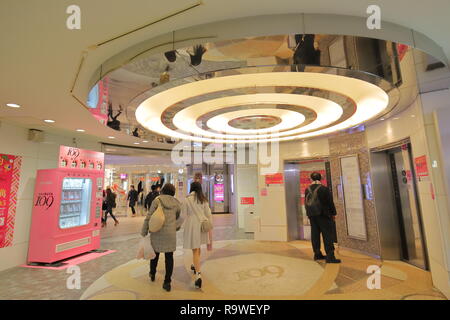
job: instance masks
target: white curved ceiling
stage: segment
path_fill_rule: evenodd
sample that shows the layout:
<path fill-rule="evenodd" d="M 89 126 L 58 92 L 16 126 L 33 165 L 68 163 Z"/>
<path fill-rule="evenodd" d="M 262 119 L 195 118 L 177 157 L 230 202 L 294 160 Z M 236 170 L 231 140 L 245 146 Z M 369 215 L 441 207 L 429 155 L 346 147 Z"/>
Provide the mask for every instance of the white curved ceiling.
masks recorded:
<path fill-rule="evenodd" d="M 82 136 L 98 141 L 111 142 L 106 137 L 116 135 L 116 143 L 131 145 L 136 139 L 99 125 L 87 110 L 83 109 L 70 93 L 81 60 L 82 52 L 94 44 L 113 37 L 168 15 L 195 1 L 186 1 L 179 7 L 174 2 L 155 0 L 136 0 L 132 2 L 113 0 L 77 0 L 82 12 L 82 30 L 69 30 L 65 27 L 67 2 L 52 0 L 27 1 L 1 0 L 0 5 L 0 47 L 2 54 L 0 61 L 0 118 L 26 127 L 42 129 L 75 137 Z M 435 0 L 428 2 L 417 0 L 318 0 L 314 1 L 304 0 L 246 0 L 204 0 L 202 6 L 107 44 L 96 50 L 91 50 L 78 80 L 77 96 L 87 96 L 88 84 L 94 70 L 103 62 L 126 48 L 163 33 L 205 23 L 242 17 L 292 13 L 329 14 L 365 17 L 367 5 L 378 4 L 382 10 L 382 20 L 413 29 L 424 34 L 441 46 L 446 56 L 450 58 L 450 20 L 448 16 L 450 9 L 450 0 Z M 19 109 L 5 108 L 5 103 L 17 103 L 23 106 Z M 55 119 L 56 123 L 49 125 L 42 122 L 47 118 Z M 74 132 L 79 128 L 85 129 L 86 133 Z"/>

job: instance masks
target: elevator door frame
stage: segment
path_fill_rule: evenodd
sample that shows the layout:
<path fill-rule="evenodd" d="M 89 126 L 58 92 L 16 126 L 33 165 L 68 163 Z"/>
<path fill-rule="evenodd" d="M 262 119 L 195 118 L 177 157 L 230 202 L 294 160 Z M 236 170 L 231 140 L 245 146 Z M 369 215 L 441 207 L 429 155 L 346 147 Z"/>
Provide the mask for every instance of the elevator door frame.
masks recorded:
<path fill-rule="evenodd" d="M 396 223 L 395 227 L 398 232 L 398 240 L 400 241 L 398 251 L 399 254 L 398 259 L 399 260 L 422 269 L 429 270 L 429 265 L 428 252 L 423 224 L 422 212 L 420 204 L 415 168 L 413 158 L 411 143 L 408 141 L 390 146 L 380 150 L 372 150 L 372 154 L 379 154 L 383 156 L 386 162 L 388 178 L 391 186 L 393 188 L 390 200 L 393 206 L 394 212 L 393 212 Z M 416 208 L 419 227 L 424 265 L 420 265 L 413 262 L 409 259 L 408 253 L 408 246 L 406 236 L 406 229 L 404 225 L 403 208 L 401 201 L 395 194 L 396 190 L 400 193 L 400 187 L 398 184 L 397 164 L 395 161 L 395 153 L 402 150 L 400 149 L 405 146 L 407 147 L 409 166 L 410 167 L 414 201 Z M 381 213 L 377 212 L 377 216 L 379 221 L 378 227 L 383 229 L 383 223 L 380 224 L 380 221 L 387 217 L 380 218 Z M 376 210 L 381 209 L 377 204 L 380 200 L 377 201 L 377 194 L 375 194 L 376 206 Z M 382 258 L 392 259 L 392 256 L 387 257 L 383 257 L 385 248 L 382 247 Z M 383 239 L 380 239 L 380 245 L 383 245 Z M 383 197 L 379 192 L 378 199 Z M 377 179 L 373 177 L 373 182 L 375 183 Z M 395 168 L 391 167 L 395 164 Z M 378 187 L 374 186 L 374 190 Z"/>
<path fill-rule="evenodd" d="M 331 176 L 330 159 L 327 157 L 317 157 L 315 158 L 293 159 L 288 159 L 284 160 L 285 190 L 285 199 L 288 228 L 288 241 L 297 240 L 311 240 L 305 237 L 304 225 L 302 220 L 306 213 L 302 210 L 300 205 L 301 197 L 300 183 L 301 165 L 316 161 L 324 162 L 325 175 L 324 177 L 327 181 L 330 192 L 333 190 Z M 288 182 L 289 178 L 293 178 L 297 180 L 292 183 Z M 295 196 L 295 200 L 291 199 L 294 194 Z M 286 172 L 287 170 L 294 170 L 297 172 L 290 171 Z M 296 213 L 294 218 L 293 212 Z"/>

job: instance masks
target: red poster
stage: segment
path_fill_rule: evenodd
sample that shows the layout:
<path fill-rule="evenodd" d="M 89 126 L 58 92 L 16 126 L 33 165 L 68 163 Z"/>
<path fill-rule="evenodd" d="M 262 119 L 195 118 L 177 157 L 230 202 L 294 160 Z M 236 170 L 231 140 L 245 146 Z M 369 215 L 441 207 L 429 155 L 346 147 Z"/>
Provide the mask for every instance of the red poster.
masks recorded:
<path fill-rule="evenodd" d="M 0 154 L 0 248 L 7 247 L 12 245 L 14 228 L 17 198 L 17 193 L 19 185 L 20 175 L 21 157 L 10 155 Z"/>
<path fill-rule="evenodd" d="M 254 205 L 254 197 L 241 197 L 241 205 Z"/>
<path fill-rule="evenodd" d="M 266 188 L 262 188 L 260 192 L 261 196 L 267 196 L 268 193 Z"/>
<path fill-rule="evenodd" d="M 277 174 L 273 174 L 265 175 L 265 183 L 266 185 L 275 184 L 283 184 L 283 174 L 281 173 L 275 173 Z"/>
<path fill-rule="evenodd" d="M 64 146 L 60 146 L 60 152 L 58 168 L 63 168 L 84 169 L 91 170 L 104 170 L 104 153 L 90 150 L 86 150 L 73 147 Z"/>
<path fill-rule="evenodd" d="M 407 45 L 403 44 L 397 44 L 397 48 L 399 60 L 401 61 L 404 57 L 409 48 Z"/>
<path fill-rule="evenodd" d="M 416 172 L 417 176 L 419 179 L 424 177 L 428 177 L 429 175 L 427 164 L 426 156 L 425 155 L 415 158 L 414 163 L 415 161 Z"/>

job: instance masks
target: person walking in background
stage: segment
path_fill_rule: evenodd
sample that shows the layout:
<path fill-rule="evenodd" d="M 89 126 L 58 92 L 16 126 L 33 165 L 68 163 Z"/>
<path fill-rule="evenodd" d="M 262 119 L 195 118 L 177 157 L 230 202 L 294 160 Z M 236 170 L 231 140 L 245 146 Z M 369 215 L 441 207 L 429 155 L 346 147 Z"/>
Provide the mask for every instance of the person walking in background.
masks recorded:
<path fill-rule="evenodd" d="M 106 209 L 104 219 L 104 227 L 105 225 L 106 227 L 108 214 L 110 214 L 112 218 L 113 218 L 115 222 L 115 226 L 116 226 L 120 223 L 119 222 L 116 218 L 113 213 L 113 208 L 117 207 L 116 206 L 116 194 L 111 191 L 110 187 L 107 187 L 106 192 L 106 200 L 105 198 L 106 205 Z"/>
<path fill-rule="evenodd" d="M 129 207 L 131 208 L 132 212 L 132 216 L 135 217 L 136 215 L 136 213 L 135 206 L 138 199 L 138 193 L 135 189 L 133 184 L 132 186 L 131 184 L 127 199 L 129 203 Z"/>
<path fill-rule="evenodd" d="M 144 205 L 147 210 L 149 210 L 154 199 L 159 196 L 160 192 L 160 189 L 158 185 L 152 185 L 151 188 L 151 192 L 148 193 L 145 199 L 145 203 Z"/>
<path fill-rule="evenodd" d="M 332 195 L 329 189 L 321 184 L 321 174 L 317 172 L 313 172 L 311 175 L 312 184 L 305 190 L 305 209 L 311 225 L 311 238 L 314 255 L 314 260 L 321 260 L 325 259 L 327 263 L 339 263 L 342 261 L 335 258 L 334 249 L 334 216 L 336 215 L 336 211 Z M 326 257 L 322 254 L 320 236 L 322 233 L 326 253 Z"/>
<path fill-rule="evenodd" d="M 155 258 L 150 261 L 150 270 L 149 275 L 152 282 L 155 281 L 156 271 L 160 253 L 165 252 L 165 266 L 166 272 L 163 287 L 166 291 L 171 291 L 171 279 L 173 271 L 174 262 L 173 261 L 173 253 L 176 249 L 176 238 L 177 220 L 180 219 L 181 208 L 180 203 L 174 196 L 176 191 L 174 185 L 168 183 L 163 188 L 160 196 L 155 199 L 152 203 L 149 211 L 143 223 L 141 234 L 144 237 L 149 233 L 149 222 L 152 215 L 160 205 L 162 207 L 165 218 L 164 224 L 158 232 L 151 233 L 151 244 L 156 254 Z"/>
<path fill-rule="evenodd" d="M 212 243 L 212 236 L 211 232 L 202 232 L 202 223 L 205 219 L 209 220 L 210 225 L 212 226 L 212 215 L 206 198 L 202 190 L 202 185 L 198 182 L 193 182 L 190 187 L 190 193 L 182 203 L 182 214 L 185 218 L 184 227 L 183 245 L 184 249 L 191 249 L 193 253 L 193 264 L 191 267 L 195 276 L 195 285 L 197 288 L 201 288 L 202 284 L 200 259 L 201 251 L 201 245 L 206 245 Z"/>
<path fill-rule="evenodd" d="M 102 227 L 105 227 L 106 225 L 106 212 L 107 208 L 106 195 L 106 190 L 103 190 L 102 193 L 103 194 L 102 201 L 102 206 L 101 219 Z"/>

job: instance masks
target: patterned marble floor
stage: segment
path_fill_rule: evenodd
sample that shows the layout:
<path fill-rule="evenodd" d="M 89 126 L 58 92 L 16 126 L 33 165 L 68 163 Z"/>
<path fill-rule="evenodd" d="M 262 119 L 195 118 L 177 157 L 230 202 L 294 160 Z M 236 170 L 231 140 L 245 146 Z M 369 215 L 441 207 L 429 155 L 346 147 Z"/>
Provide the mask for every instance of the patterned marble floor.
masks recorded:
<path fill-rule="evenodd" d="M 257 241 L 251 240 L 249 235 L 237 229 L 229 215 L 215 216 L 215 243 L 212 251 L 202 250 L 202 272 L 204 283 L 202 290 L 197 290 L 193 286 L 190 268 L 192 253 L 179 247 L 175 254 L 175 266 L 171 293 L 165 292 L 161 287 L 164 274 L 164 256 L 160 258 L 156 282 L 150 282 L 148 278 L 148 261 L 134 259 L 139 239 L 139 232 L 143 218 L 121 218 L 118 228 L 111 225 L 102 230 L 102 248 L 116 250 L 116 252 L 79 265 L 81 272 L 81 288 L 69 290 L 66 285 L 69 274 L 64 270 L 47 270 L 43 269 L 15 268 L 0 272 L 0 299 L 84 299 L 88 300 L 109 299 L 212 299 L 216 300 L 237 299 L 249 299 L 253 300 L 274 299 L 446 299 L 443 295 L 432 287 L 430 273 L 398 261 L 382 261 L 346 250 L 338 249 L 336 254 L 344 261 L 340 266 L 313 261 L 310 243 L 305 241 L 297 241 L 288 243 Z M 367 289 L 368 276 L 367 268 L 372 265 L 380 267 L 381 289 Z"/>

